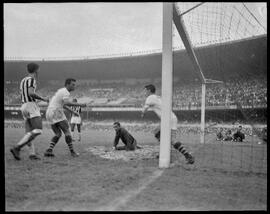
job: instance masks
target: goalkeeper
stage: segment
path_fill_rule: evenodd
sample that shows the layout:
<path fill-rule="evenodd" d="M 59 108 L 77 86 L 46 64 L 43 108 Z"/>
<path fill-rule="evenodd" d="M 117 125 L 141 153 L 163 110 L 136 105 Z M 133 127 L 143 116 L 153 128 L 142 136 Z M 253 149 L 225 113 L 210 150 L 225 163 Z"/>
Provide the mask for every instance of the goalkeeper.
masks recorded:
<path fill-rule="evenodd" d="M 120 150 L 133 151 L 137 149 L 141 149 L 143 147 L 138 146 L 137 143 L 136 139 L 124 128 L 122 127 L 121 126 L 119 122 L 114 122 L 113 127 L 114 128 L 116 133 L 113 145 L 113 150 Z M 118 145 L 120 138 L 125 145 L 123 146 L 116 146 Z"/>

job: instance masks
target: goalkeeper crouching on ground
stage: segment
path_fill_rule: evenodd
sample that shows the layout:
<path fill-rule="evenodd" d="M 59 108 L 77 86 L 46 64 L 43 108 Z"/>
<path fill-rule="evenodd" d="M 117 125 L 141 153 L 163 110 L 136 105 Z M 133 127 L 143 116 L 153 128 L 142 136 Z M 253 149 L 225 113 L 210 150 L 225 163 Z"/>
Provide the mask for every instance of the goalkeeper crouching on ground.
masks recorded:
<path fill-rule="evenodd" d="M 120 123 L 118 122 L 114 122 L 113 127 L 115 130 L 116 134 L 113 145 L 113 150 L 120 150 L 133 151 L 137 149 L 141 149 L 142 147 L 137 145 L 137 141 L 136 140 L 125 128 L 121 127 Z M 121 138 L 122 142 L 126 145 L 122 146 L 118 146 L 117 148 L 118 143 Z"/>

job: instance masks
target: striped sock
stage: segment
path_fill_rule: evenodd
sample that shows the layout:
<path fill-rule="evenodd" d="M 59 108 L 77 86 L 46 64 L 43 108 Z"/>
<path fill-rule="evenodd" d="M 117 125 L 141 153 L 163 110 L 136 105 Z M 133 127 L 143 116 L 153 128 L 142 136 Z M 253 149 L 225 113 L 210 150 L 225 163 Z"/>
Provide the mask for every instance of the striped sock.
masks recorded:
<path fill-rule="evenodd" d="M 182 153 L 185 157 L 189 156 L 189 153 L 185 148 L 180 142 L 177 142 L 173 145 L 175 149 Z"/>
<path fill-rule="evenodd" d="M 187 156 L 189 154 L 187 150 L 182 146 L 179 146 L 181 147 L 177 150 L 180 152 L 185 156 Z"/>
<path fill-rule="evenodd" d="M 61 136 L 60 137 L 58 136 L 54 136 L 51 140 L 51 141 L 48 151 L 52 151 L 55 146 L 59 140 Z"/>
<path fill-rule="evenodd" d="M 66 135 L 68 136 L 65 136 L 65 140 L 69 148 L 70 152 L 74 152 L 72 141 L 72 137 L 70 135 Z"/>

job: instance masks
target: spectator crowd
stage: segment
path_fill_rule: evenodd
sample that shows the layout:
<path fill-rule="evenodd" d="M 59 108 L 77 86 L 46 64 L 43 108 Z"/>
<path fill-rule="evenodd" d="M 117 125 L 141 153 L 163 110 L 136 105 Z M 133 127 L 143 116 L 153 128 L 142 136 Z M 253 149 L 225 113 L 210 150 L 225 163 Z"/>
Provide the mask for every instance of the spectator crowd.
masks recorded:
<path fill-rule="evenodd" d="M 259 76 L 255 78 L 228 79 L 226 82 L 219 84 L 208 84 L 206 87 L 206 106 L 227 106 L 236 104 L 238 102 L 245 107 L 267 107 L 267 85 L 266 78 Z M 106 83 L 104 84 L 95 84 L 91 85 L 87 84 L 78 84 L 77 88 L 73 95 L 75 98 L 88 97 L 94 100 L 96 99 L 105 98 L 108 102 L 120 99 L 125 98 L 122 104 L 131 103 L 135 106 L 141 106 L 143 103 L 145 98 L 143 92 L 143 88 L 145 84 L 135 84 L 133 85 L 121 83 Z M 201 87 L 200 83 L 174 83 L 173 98 L 173 107 L 188 108 L 197 107 L 201 107 Z M 19 83 L 15 84 L 5 84 L 4 93 L 4 104 L 20 104 Z M 56 90 L 62 86 L 62 81 L 57 84 L 43 84 L 43 88 L 39 86 L 38 91 L 41 95 L 52 96 Z M 160 94 L 161 86 L 159 82 L 157 94 Z"/>

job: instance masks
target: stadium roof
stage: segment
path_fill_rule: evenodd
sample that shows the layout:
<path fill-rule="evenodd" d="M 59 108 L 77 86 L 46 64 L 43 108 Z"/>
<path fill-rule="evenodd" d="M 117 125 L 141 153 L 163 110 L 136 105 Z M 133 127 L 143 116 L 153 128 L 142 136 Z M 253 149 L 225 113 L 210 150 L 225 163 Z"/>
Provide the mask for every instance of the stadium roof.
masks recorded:
<path fill-rule="evenodd" d="M 79 79 L 107 79 L 130 78 L 143 78 L 160 77 L 161 73 L 162 53 L 153 53 L 147 55 L 131 56 L 107 58 L 95 59 L 73 60 L 45 61 L 47 60 L 39 61 L 40 67 L 40 79 L 46 80 L 55 79 L 63 79 L 63 77 L 75 77 Z M 206 78 L 213 78 L 218 80 L 220 75 L 224 75 L 227 73 L 236 73 L 247 72 L 259 66 L 266 65 L 267 49 L 267 35 L 255 37 L 248 39 L 240 40 L 232 42 L 226 42 L 219 45 L 212 45 L 201 47 L 196 49 L 195 52 L 202 66 Z M 192 67 L 186 54 L 185 50 L 174 50 L 174 74 L 181 78 L 186 77 L 194 79 L 197 75 L 192 71 Z M 5 80 L 14 80 L 22 78 L 26 72 L 26 64 L 30 61 L 4 60 L 5 70 Z M 261 63 L 262 57 L 264 63 Z M 266 69 L 266 66 L 261 68 Z"/>

